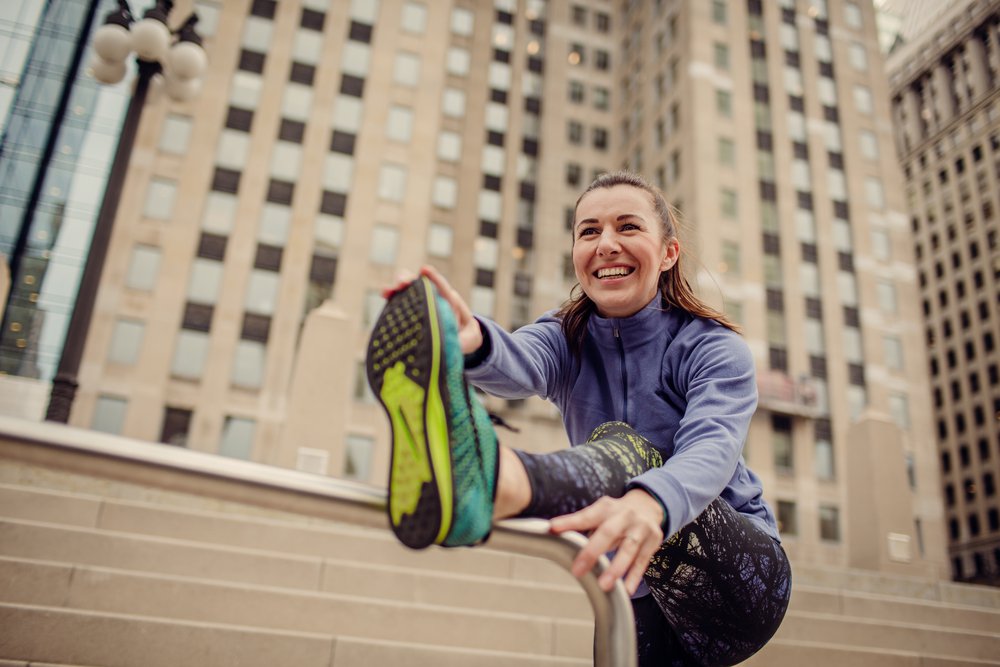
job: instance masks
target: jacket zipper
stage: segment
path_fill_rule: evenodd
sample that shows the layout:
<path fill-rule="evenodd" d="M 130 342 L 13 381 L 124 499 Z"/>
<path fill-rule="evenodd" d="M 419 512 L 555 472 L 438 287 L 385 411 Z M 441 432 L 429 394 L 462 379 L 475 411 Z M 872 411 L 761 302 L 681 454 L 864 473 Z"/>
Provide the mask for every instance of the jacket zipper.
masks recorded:
<path fill-rule="evenodd" d="M 623 400 L 623 416 L 622 421 L 628 424 L 628 384 L 624 345 L 620 335 L 619 329 L 616 325 L 613 329 L 613 334 L 618 344 L 620 360 Z"/>

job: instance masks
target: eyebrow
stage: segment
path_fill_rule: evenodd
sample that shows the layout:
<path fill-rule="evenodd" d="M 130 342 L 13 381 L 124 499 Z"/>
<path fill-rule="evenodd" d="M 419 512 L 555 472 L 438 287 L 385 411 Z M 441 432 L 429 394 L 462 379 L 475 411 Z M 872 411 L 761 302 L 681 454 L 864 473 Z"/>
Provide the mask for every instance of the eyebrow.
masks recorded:
<path fill-rule="evenodd" d="M 640 215 L 632 213 L 626 213 L 621 215 L 617 216 L 616 221 L 623 221 L 631 218 L 635 218 L 645 221 Z M 584 224 L 589 223 L 595 223 L 600 222 L 595 218 L 588 218 L 578 222 L 576 226 L 578 227 Z"/>

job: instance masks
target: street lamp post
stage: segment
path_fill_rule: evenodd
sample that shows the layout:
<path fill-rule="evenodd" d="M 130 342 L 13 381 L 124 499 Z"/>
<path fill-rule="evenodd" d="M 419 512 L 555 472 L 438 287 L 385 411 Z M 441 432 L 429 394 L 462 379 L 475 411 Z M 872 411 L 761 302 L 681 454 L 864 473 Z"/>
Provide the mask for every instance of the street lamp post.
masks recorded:
<path fill-rule="evenodd" d="M 207 60 L 195 27 L 197 15 L 192 13 L 178 30 L 172 32 L 166 24 L 173 5 L 172 0 L 160 0 L 144 13 L 142 20 L 135 21 L 126 0 L 119 0 L 119 8 L 106 16 L 104 24 L 94 33 L 95 56 L 90 66 L 95 79 L 106 84 L 116 84 L 125 77 L 127 57 L 135 52 L 138 74 L 117 146 L 59 363 L 53 382 L 46 420 L 67 423 L 78 386 L 77 376 L 92 315 L 96 296 L 142 112 L 150 85 L 155 76 L 163 76 L 166 93 L 177 101 L 190 101 L 199 91 Z"/>

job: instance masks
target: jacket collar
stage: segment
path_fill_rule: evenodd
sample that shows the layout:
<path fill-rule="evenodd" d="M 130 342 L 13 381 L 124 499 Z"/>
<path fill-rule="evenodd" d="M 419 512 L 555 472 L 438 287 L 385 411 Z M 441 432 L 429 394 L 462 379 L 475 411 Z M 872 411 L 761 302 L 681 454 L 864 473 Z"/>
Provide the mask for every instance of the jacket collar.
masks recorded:
<path fill-rule="evenodd" d="M 677 310 L 663 305 L 661 297 L 658 293 L 647 305 L 631 316 L 620 318 L 606 318 L 593 313 L 588 322 L 588 333 L 600 346 L 618 346 L 615 333 L 628 348 L 643 344 L 655 338 L 667 343 L 672 340 L 676 327 L 679 322 Z"/>

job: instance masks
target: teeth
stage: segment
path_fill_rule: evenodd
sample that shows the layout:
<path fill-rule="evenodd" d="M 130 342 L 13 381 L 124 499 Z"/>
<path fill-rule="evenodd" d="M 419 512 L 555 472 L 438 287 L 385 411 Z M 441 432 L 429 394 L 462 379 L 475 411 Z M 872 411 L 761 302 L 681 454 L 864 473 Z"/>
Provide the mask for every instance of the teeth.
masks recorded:
<path fill-rule="evenodd" d="M 597 272 L 597 277 L 600 278 L 629 275 L 633 269 L 619 266 L 620 267 L 614 267 L 599 269 Z"/>

